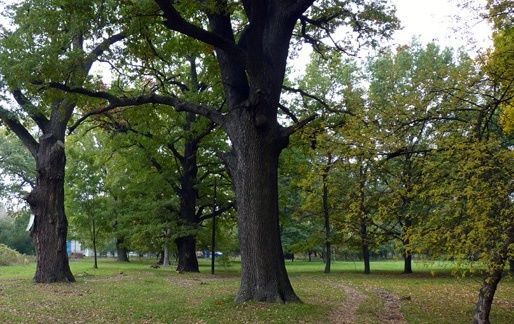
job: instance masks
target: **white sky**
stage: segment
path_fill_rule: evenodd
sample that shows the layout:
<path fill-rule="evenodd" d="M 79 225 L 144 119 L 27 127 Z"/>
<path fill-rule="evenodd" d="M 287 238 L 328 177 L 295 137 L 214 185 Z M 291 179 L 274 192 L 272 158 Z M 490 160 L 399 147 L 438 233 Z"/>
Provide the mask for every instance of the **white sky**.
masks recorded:
<path fill-rule="evenodd" d="M 397 17 L 400 19 L 403 29 L 395 33 L 394 40 L 401 44 L 408 43 L 412 37 L 418 37 L 421 42 L 426 43 L 436 39 L 442 46 L 457 47 L 463 47 L 473 55 L 477 50 L 486 48 L 491 45 L 491 30 L 489 24 L 479 17 L 479 12 L 468 9 L 460 8 L 457 0 L 389 0 L 397 7 Z M 481 6 L 485 5 L 485 0 L 476 0 L 474 5 Z"/>

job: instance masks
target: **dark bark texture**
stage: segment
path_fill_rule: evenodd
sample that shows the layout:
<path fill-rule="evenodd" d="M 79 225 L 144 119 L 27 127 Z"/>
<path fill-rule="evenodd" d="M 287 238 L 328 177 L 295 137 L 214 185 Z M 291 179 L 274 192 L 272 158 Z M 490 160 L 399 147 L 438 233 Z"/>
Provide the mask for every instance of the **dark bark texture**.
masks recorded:
<path fill-rule="evenodd" d="M 489 324 L 490 320 L 489 318 L 495 293 L 498 285 L 501 280 L 508 257 L 509 248 L 514 242 L 514 226 L 510 226 L 508 233 L 508 239 L 499 251 L 492 251 L 493 257 L 490 263 L 492 267 L 484 280 L 478 296 L 478 300 L 476 304 L 473 319 L 473 323 L 478 324 Z"/>
<path fill-rule="evenodd" d="M 489 318 L 495 293 L 498 285 L 502 277 L 503 272 L 503 268 L 498 268 L 490 273 L 484 281 L 479 293 L 479 297 L 477 303 L 475 307 L 475 313 L 473 319 L 473 323 L 478 324 L 489 324 L 490 322 Z"/>
<path fill-rule="evenodd" d="M 116 241 L 117 261 L 122 262 L 129 262 L 128 252 L 125 246 L 125 239 L 122 237 L 118 237 L 117 236 Z"/>
<path fill-rule="evenodd" d="M 412 266 L 412 254 L 408 252 L 404 252 L 404 269 L 403 273 L 405 274 L 409 274 L 413 273 Z"/>
<path fill-rule="evenodd" d="M 234 138 L 233 143 L 237 158 L 237 163 L 232 164 L 231 172 L 235 185 L 238 216 L 238 223 L 241 254 L 242 277 L 240 289 L 235 302 L 242 302 L 250 300 L 272 302 L 288 302 L 298 300 L 289 281 L 286 271 L 281 243 L 278 216 L 278 188 L 277 184 L 278 162 L 279 153 L 283 147 L 282 143 L 277 142 L 277 137 L 254 126 L 253 116 L 243 111 L 240 115 L 238 136 Z"/>
<path fill-rule="evenodd" d="M 364 272 L 365 274 L 369 274 L 371 273 L 370 264 L 370 255 L 368 242 L 367 231 L 367 227 L 365 221 L 362 221 L 361 224 L 361 233 L 360 231 L 361 236 L 362 248 L 362 252 L 364 264 Z"/>
<path fill-rule="evenodd" d="M 198 152 L 198 139 L 193 137 L 191 133 L 186 140 L 184 146 L 184 155 L 180 157 L 182 172 L 180 183 L 180 210 L 179 219 L 180 223 L 189 229 L 197 227 L 201 221 L 195 211 L 197 202 L 198 192 L 196 185 L 198 170 L 197 158 Z M 191 235 L 177 238 L 175 241 L 178 251 L 178 260 L 177 271 L 182 272 L 199 272 L 198 260 L 196 256 L 196 236 Z M 186 130 L 191 132 L 196 118 L 194 114 L 188 112 Z"/>
<path fill-rule="evenodd" d="M 37 265 L 34 280 L 39 283 L 47 283 L 63 281 L 70 282 L 76 281 L 70 270 L 66 248 L 66 243 L 68 224 L 64 209 L 64 195 L 65 155 L 63 138 L 59 139 L 53 135 L 43 135 L 40 139 L 40 143 L 37 158 L 37 185 L 27 198 L 32 212 L 35 216 L 31 234 L 36 250 Z"/>
<path fill-rule="evenodd" d="M 175 240 L 177 246 L 178 252 L 178 259 L 177 272 L 199 272 L 199 268 L 198 261 L 196 255 L 196 237 L 189 235 L 191 236 L 180 237 Z"/>

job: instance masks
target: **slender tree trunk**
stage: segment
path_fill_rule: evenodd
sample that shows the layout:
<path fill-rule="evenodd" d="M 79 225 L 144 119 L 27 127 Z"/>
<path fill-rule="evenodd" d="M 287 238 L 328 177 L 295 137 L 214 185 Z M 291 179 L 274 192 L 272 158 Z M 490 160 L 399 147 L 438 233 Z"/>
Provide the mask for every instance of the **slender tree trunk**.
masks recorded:
<path fill-rule="evenodd" d="M 413 273 L 412 266 L 412 254 L 409 252 L 404 252 L 404 269 L 403 273 L 405 274 L 409 274 Z"/>
<path fill-rule="evenodd" d="M 37 163 L 38 176 L 36 186 L 26 199 L 35 217 L 31 233 L 36 251 L 36 271 L 34 279 L 37 283 L 66 282 L 71 282 L 75 281 L 70 269 L 66 248 L 66 243 L 68 224 L 64 209 L 64 192 L 65 156 L 63 140 L 59 140 L 52 135 L 43 135 L 40 140 Z"/>
<path fill-rule="evenodd" d="M 128 252 L 124 244 L 125 241 L 123 237 L 117 237 L 116 240 L 117 260 L 117 261 L 122 262 L 129 262 Z"/>
<path fill-rule="evenodd" d="M 473 323 L 478 324 L 489 324 L 490 322 L 489 317 L 491 310 L 493 300 L 498 284 L 502 277 L 503 270 L 503 266 L 494 270 L 486 277 L 480 290 L 479 295 L 478 301 L 476 305 L 473 319 Z"/>
<path fill-rule="evenodd" d="M 254 128 L 253 121 L 244 119 L 238 121 L 236 127 L 239 131 L 230 134 L 238 136 L 230 136 L 234 146 L 234 151 L 231 155 L 227 156 L 230 172 L 234 181 L 237 203 L 239 236 L 241 255 L 241 286 L 236 298 L 236 302 L 244 302 L 249 300 L 271 302 L 291 302 L 300 300 L 294 292 L 287 275 L 280 237 L 279 222 L 278 191 L 277 175 L 278 171 L 278 158 L 281 150 L 285 145 L 277 143 L 276 137 L 270 136 L 260 129 Z M 242 112 L 243 117 L 249 117 Z"/>
<path fill-rule="evenodd" d="M 364 264 L 364 274 L 370 274 L 370 261 L 369 244 L 367 228 L 367 210 L 365 200 L 366 196 L 365 193 L 367 174 L 367 167 L 362 160 L 360 160 L 359 177 L 360 177 L 359 186 L 359 198 L 360 220 L 360 233 L 362 248 L 362 253 Z"/>
<path fill-rule="evenodd" d="M 494 297 L 497 287 L 502 278 L 506 261 L 507 263 L 509 248 L 514 242 L 514 226 L 511 226 L 508 231 L 508 239 L 500 251 L 493 251 L 490 253 L 495 253 L 493 259 L 490 261 L 492 266 L 487 276 L 484 280 L 480 290 L 478 300 L 476 305 L 473 319 L 473 323 L 480 324 L 489 324 L 490 322 L 489 318 Z"/>
<path fill-rule="evenodd" d="M 370 254 L 368 241 L 367 228 L 365 220 L 361 220 L 361 226 L 360 233 L 361 235 L 362 253 L 364 264 L 364 273 L 366 274 L 370 274 L 371 270 L 370 269 Z"/>
<path fill-rule="evenodd" d="M 94 269 L 98 269 L 97 255 L 96 236 L 96 224 L 93 216 L 92 221 L 92 240 L 93 244 L 94 260 Z"/>
<path fill-rule="evenodd" d="M 328 193 L 327 180 L 328 166 L 322 176 L 323 187 L 322 200 L 324 220 L 325 240 L 325 266 L 324 273 L 330 273 L 331 269 L 331 242 L 330 213 L 328 201 Z"/>
<path fill-rule="evenodd" d="M 309 250 L 308 255 L 308 261 L 311 262 L 312 260 L 311 256 L 312 254 Z"/>
<path fill-rule="evenodd" d="M 364 273 L 366 274 L 370 274 L 370 255 L 368 242 L 367 233 L 367 228 L 366 224 L 363 220 L 361 223 L 361 232 L 362 248 L 362 252 L 364 263 Z"/>
<path fill-rule="evenodd" d="M 196 238 L 193 236 L 187 236 L 181 237 L 175 240 L 178 250 L 178 262 L 177 271 L 182 272 L 199 272 L 198 261 L 196 255 Z"/>
<path fill-rule="evenodd" d="M 514 276 L 514 258 L 511 258 L 509 261 L 509 267 L 510 275 L 513 276 Z"/>
<path fill-rule="evenodd" d="M 162 264 L 163 268 L 165 268 L 169 267 L 170 263 L 169 256 L 169 249 L 167 245 L 168 244 L 164 244 L 163 249 L 163 255 Z"/>

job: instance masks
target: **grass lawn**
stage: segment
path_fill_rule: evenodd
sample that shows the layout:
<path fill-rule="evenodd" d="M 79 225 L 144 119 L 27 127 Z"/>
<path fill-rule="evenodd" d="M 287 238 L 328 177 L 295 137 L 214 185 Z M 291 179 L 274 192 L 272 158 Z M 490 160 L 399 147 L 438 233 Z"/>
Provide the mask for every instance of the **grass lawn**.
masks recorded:
<path fill-rule="evenodd" d="M 0 267 L 0 323 L 134 323 L 294 323 L 327 323 L 336 309 L 352 301 L 346 299 L 345 287 L 351 287 L 364 297 L 355 314 L 355 321 L 359 323 L 380 323 L 385 311 L 386 302 L 378 292 L 385 291 L 398 296 L 402 314 L 409 323 L 469 323 L 480 283 L 480 277 L 463 278 L 450 276 L 450 266 L 444 263 L 414 264 L 415 275 L 401 275 L 402 262 L 372 262 L 372 275 L 360 274 L 361 263 L 337 262 L 333 265 L 333 273 L 326 275 L 322 273 L 323 264 L 319 262 L 287 262 L 292 284 L 304 303 L 277 305 L 254 303 L 235 305 L 233 301 L 239 285 L 239 267 L 236 262 L 228 268 L 218 267 L 217 275 L 210 275 L 208 261 L 201 263 L 201 274 L 179 274 L 169 268 L 152 269 L 148 263 L 135 261 L 124 264 L 100 258 L 99 269 L 93 270 L 91 260 L 72 261 L 71 266 L 77 280 L 75 284 L 35 284 L 31 281 L 35 265 Z M 491 319 L 493 323 L 514 323 L 514 280 L 506 277 L 500 285 L 496 296 Z"/>

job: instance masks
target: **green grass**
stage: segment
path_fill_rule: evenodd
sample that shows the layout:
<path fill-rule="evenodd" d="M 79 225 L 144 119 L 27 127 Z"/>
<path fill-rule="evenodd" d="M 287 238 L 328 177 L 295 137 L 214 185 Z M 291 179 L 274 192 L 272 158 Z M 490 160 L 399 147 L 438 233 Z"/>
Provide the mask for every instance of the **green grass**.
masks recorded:
<path fill-rule="evenodd" d="M 480 283 L 479 277 L 458 278 L 450 275 L 452 265 L 447 263 L 414 264 L 416 273 L 411 275 L 401 275 L 402 262 L 372 262 L 373 275 L 360 274 L 361 264 L 351 262 L 335 262 L 332 274 L 322 274 L 323 264 L 319 262 L 286 262 L 292 283 L 304 303 L 280 305 L 253 303 L 235 305 L 233 301 L 239 285 L 239 266 L 236 262 L 229 268 L 218 267 L 216 276 L 209 275 L 209 263 L 201 262 L 201 274 L 179 274 L 170 269 L 152 269 L 146 262 L 133 262 L 126 264 L 101 259 L 97 270 L 92 269 L 91 260 L 72 261 L 71 266 L 78 282 L 71 284 L 36 285 L 31 280 L 35 269 L 35 265 L 0 267 L 0 323 L 46 323 L 65 322 L 88 323 L 203 323 L 323 323 L 328 321 L 331 312 L 345 301 L 346 296 L 340 285 L 350 284 L 366 296 L 357 313 L 357 322 L 362 323 L 377 323 L 385 303 L 376 295 L 376 288 L 384 289 L 402 298 L 400 309 L 409 323 L 469 323 Z M 514 323 L 514 281 L 507 277 L 500 285 L 493 310 L 492 323 Z"/>

